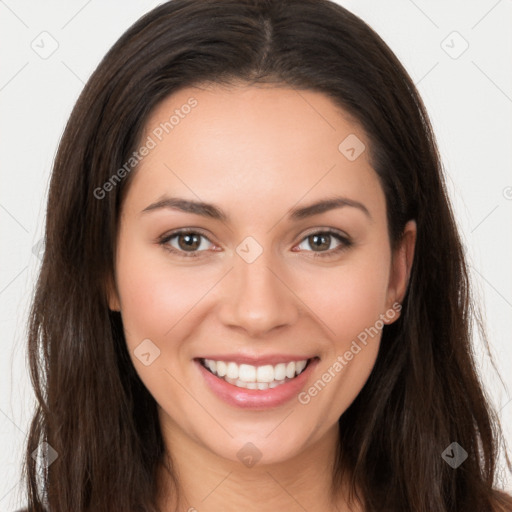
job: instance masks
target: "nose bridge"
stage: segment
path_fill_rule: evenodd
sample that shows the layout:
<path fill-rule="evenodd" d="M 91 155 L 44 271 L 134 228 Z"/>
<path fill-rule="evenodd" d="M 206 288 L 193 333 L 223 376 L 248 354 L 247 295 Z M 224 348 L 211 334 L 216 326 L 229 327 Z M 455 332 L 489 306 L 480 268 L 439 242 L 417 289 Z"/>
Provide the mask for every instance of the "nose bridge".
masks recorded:
<path fill-rule="evenodd" d="M 285 276 L 280 276 L 280 270 L 273 257 L 270 250 L 262 251 L 254 260 L 245 256 L 251 252 L 253 258 L 255 248 L 249 240 L 248 245 L 240 244 L 235 255 L 234 268 L 229 277 L 229 283 L 222 310 L 221 319 L 225 325 L 240 327 L 253 336 L 263 334 L 274 328 L 293 323 L 298 315 L 297 305 L 293 295 L 282 281 L 286 281 Z M 249 251 L 244 254 L 243 250 L 249 247 Z"/>

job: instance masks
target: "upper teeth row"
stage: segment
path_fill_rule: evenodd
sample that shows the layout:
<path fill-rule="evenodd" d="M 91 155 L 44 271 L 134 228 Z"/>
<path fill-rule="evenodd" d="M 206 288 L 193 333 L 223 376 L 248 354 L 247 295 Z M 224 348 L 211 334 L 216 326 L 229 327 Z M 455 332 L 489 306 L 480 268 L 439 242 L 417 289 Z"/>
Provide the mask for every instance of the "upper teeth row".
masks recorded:
<path fill-rule="evenodd" d="M 221 377 L 225 376 L 231 379 L 237 379 L 248 383 L 252 382 L 269 383 L 275 380 L 282 381 L 287 377 L 291 379 L 302 372 L 307 364 L 307 360 L 303 360 L 294 362 L 282 363 L 275 365 L 256 366 L 245 364 L 238 364 L 234 362 L 217 361 L 209 359 L 204 359 L 205 366 L 211 370 L 211 372 Z"/>

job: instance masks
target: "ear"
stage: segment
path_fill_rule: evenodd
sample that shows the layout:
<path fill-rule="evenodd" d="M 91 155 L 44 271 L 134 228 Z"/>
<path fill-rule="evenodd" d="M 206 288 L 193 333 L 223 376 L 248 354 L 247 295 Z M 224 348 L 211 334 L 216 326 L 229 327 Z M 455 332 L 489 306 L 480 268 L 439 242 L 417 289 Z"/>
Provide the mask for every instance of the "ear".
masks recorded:
<path fill-rule="evenodd" d="M 406 294 L 414 257 L 417 232 L 416 221 L 410 220 L 406 224 L 401 238 L 397 247 L 393 250 L 390 277 L 386 299 L 386 305 L 388 310 L 393 307 L 398 315 L 393 315 L 392 320 L 386 321 L 386 323 L 391 323 L 398 319 L 400 308 L 396 308 L 399 303 L 401 305 Z"/>
<path fill-rule="evenodd" d="M 109 277 L 106 287 L 107 299 L 109 306 L 110 311 L 119 311 L 121 310 L 119 297 L 115 283 L 113 279 Z"/>

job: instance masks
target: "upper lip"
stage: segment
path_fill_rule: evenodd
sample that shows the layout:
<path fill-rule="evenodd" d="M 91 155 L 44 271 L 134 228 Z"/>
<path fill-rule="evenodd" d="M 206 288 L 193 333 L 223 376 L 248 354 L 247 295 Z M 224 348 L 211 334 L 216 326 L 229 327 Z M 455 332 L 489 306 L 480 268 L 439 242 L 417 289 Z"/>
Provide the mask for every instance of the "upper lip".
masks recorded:
<path fill-rule="evenodd" d="M 276 354 L 272 354 L 256 356 L 242 355 L 244 354 L 212 354 L 195 359 L 209 359 L 217 361 L 234 362 L 238 364 L 246 364 L 255 366 L 270 365 L 276 365 L 280 363 L 284 363 L 300 361 L 312 359 L 317 356 L 308 355 Z"/>

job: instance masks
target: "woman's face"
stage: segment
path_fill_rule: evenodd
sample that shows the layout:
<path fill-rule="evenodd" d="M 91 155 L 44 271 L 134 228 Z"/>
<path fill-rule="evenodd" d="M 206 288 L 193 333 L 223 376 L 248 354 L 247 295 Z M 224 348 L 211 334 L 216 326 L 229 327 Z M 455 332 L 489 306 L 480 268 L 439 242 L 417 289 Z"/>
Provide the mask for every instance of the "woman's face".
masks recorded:
<path fill-rule="evenodd" d="M 158 404 L 164 436 L 234 461 L 267 463 L 288 460 L 336 432 L 337 421 L 361 390 L 375 363 L 383 325 L 396 321 L 406 288 L 415 237 L 415 222 L 409 222 L 401 247 L 393 254 L 390 247 L 384 193 L 368 159 L 368 139 L 360 128 L 321 93 L 273 87 L 240 87 L 228 89 L 216 86 L 205 89 L 186 88 L 168 98 L 150 115 L 138 154 L 139 163 L 123 203 L 116 260 L 116 291 L 109 294 L 110 307 L 121 311 L 129 352 L 138 374 Z"/>

